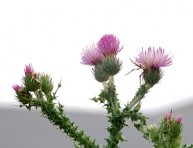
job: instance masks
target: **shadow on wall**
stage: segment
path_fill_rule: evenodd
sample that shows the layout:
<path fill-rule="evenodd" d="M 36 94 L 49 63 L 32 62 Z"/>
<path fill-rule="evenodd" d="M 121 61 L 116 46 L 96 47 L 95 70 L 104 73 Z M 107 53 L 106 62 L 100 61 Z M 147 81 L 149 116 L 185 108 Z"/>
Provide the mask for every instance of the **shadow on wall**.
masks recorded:
<path fill-rule="evenodd" d="M 40 112 L 36 111 L 29 112 L 28 110 L 22 109 L 9 109 L 4 107 L 0 107 L 0 115 L 1 119 L 0 124 L 0 147 L 3 148 L 63 148 L 74 148 L 74 143 L 65 134 L 60 132 L 56 127 L 50 124 L 48 120 L 39 116 Z M 92 113 L 68 110 L 67 109 L 66 113 L 71 119 L 78 124 L 80 128 L 85 130 L 87 134 L 91 136 L 96 139 L 96 140 L 101 146 L 105 143 L 104 138 L 108 136 L 108 135 L 105 129 L 108 125 L 107 120 L 104 114 L 100 113 L 96 113 L 92 112 Z M 152 147 L 150 143 L 144 139 L 143 139 L 141 134 L 134 128 L 133 128 L 132 124 L 128 121 L 129 126 L 123 129 L 123 136 L 129 141 L 119 144 L 120 148 L 129 148 L 127 147 L 136 148 L 150 148 Z M 177 114 L 181 114 L 183 118 L 184 129 L 183 142 L 187 144 L 193 143 L 193 120 L 192 116 L 193 110 L 193 105 L 189 105 L 179 109 L 173 110 L 174 115 Z M 147 124 L 151 124 L 155 122 L 159 122 L 159 118 L 164 114 L 160 114 L 155 116 L 150 116 L 149 115 L 150 119 Z"/>

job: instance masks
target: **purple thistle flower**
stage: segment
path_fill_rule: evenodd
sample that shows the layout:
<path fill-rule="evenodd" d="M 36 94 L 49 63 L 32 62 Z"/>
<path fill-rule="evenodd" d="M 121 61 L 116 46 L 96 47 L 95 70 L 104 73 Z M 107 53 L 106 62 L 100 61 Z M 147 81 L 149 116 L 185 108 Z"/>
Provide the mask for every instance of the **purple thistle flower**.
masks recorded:
<path fill-rule="evenodd" d="M 175 122 L 181 123 L 182 121 L 182 116 L 178 115 L 175 120 L 177 121 Z"/>
<path fill-rule="evenodd" d="M 163 67 L 170 66 L 172 64 L 172 60 L 170 56 L 169 58 L 169 55 L 164 53 L 165 51 L 160 46 L 156 51 L 153 47 L 153 50 L 150 46 L 147 51 L 144 51 L 142 48 L 142 51 L 141 51 L 136 59 L 136 63 L 138 63 L 143 66 L 144 69 L 148 69 L 153 68 L 160 69 L 158 68 Z"/>
<path fill-rule="evenodd" d="M 169 121 L 171 120 L 172 116 L 172 114 L 171 116 L 172 112 L 166 112 L 165 117 L 166 120 Z"/>
<path fill-rule="evenodd" d="M 87 65 L 96 65 L 101 62 L 104 58 L 103 54 L 99 52 L 98 48 L 93 44 L 92 46 L 88 46 L 83 50 L 82 55 L 82 62 L 80 63 Z"/>
<path fill-rule="evenodd" d="M 16 84 L 11 87 L 17 92 L 19 91 L 20 87 L 20 86 Z"/>
<path fill-rule="evenodd" d="M 27 65 L 26 64 L 24 71 L 26 76 L 34 73 L 34 70 L 31 64 Z"/>
<path fill-rule="evenodd" d="M 113 55 L 117 55 L 117 54 L 122 48 L 119 47 L 120 42 L 119 42 L 118 38 L 115 38 L 117 37 L 111 34 L 107 34 L 105 35 L 98 41 L 97 46 L 99 50 L 104 56 Z"/>

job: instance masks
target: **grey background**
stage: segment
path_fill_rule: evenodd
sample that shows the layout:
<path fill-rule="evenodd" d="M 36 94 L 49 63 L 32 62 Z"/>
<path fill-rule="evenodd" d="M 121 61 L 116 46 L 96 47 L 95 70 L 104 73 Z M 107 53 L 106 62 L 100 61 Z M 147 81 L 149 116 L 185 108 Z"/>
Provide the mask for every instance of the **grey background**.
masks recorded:
<path fill-rule="evenodd" d="M 67 137 L 65 133 L 62 133 L 45 118 L 40 116 L 40 112 L 35 110 L 31 111 L 31 112 L 25 109 L 21 109 L 18 107 L 8 108 L 10 107 L 0 106 L 0 118 L 1 116 L 0 125 L 0 148 L 73 148 L 73 142 Z M 80 128 L 85 130 L 87 134 L 95 138 L 98 143 L 102 146 L 104 143 L 104 137 L 108 136 L 105 129 L 108 125 L 106 121 L 107 120 L 104 113 L 97 112 L 93 112 L 76 110 L 72 110 L 68 109 L 66 113 Z M 180 107 L 174 107 L 173 111 L 174 115 L 181 114 L 183 118 L 184 129 L 183 138 L 183 143 L 189 144 L 193 142 L 193 103 L 190 102 Z M 129 126 L 123 129 L 123 135 L 128 141 L 120 144 L 119 146 L 122 148 L 152 148 L 151 144 L 147 141 L 143 139 L 141 134 L 132 126 L 131 122 L 127 121 Z M 163 108 L 163 111 L 157 112 L 146 112 L 145 114 L 150 117 L 148 124 L 159 122 L 160 117 L 164 116 L 164 111 L 168 108 Z"/>

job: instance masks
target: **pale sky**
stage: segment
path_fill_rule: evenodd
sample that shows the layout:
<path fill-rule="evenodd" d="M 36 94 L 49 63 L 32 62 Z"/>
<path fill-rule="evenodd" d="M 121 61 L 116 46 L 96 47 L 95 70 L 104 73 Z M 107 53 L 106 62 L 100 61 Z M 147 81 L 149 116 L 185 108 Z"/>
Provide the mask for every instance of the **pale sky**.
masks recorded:
<path fill-rule="evenodd" d="M 58 0 L 54 1 L 48 0 L 35 0 L 31 1 L 27 0 L 8 0 L 4 1 L 0 1 L 0 65 L 1 70 L 0 79 L 0 104 L 6 104 L 10 106 L 18 104 L 14 96 L 14 92 L 11 87 L 14 83 L 21 84 L 21 79 L 24 74 L 24 65 L 31 63 L 36 71 L 51 74 L 56 87 L 58 83 L 62 78 L 62 88 L 58 91 L 59 101 L 67 107 L 88 109 L 93 110 L 100 110 L 101 106 L 88 99 L 98 95 L 102 88 L 101 84 L 94 80 L 91 71 L 91 67 L 80 64 L 82 48 L 90 44 L 95 43 L 105 34 L 113 34 L 117 36 L 124 48 L 117 56 L 123 61 L 123 67 L 121 71 L 115 78 L 120 101 L 124 104 L 131 100 L 139 86 L 139 79 L 140 71 L 135 71 L 125 77 L 125 74 L 134 68 L 129 59 L 135 57 L 142 48 L 146 49 L 150 46 L 161 47 L 173 56 L 173 65 L 169 67 L 163 68 L 164 76 L 160 83 L 153 88 L 151 90 L 143 101 L 142 106 L 144 110 L 156 110 L 167 106 L 172 107 L 177 104 L 181 104 L 193 98 L 192 84 L 193 80 L 193 69 L 192 65 L 193 61 L 193 5 L 191 0 L 89 0 Z"/>

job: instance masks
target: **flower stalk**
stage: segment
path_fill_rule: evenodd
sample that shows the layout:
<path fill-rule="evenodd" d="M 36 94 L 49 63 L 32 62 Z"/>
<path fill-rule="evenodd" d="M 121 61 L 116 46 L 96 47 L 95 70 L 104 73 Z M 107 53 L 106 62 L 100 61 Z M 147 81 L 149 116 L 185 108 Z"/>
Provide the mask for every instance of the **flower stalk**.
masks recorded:
<path fill-rule="evenodd" d="M 109 82 L 113 84 L 114 84 L 114 76 L 109 76 Z"/>
<path fill-rule="evenodd" d="M 128 110 L 132 109 L 140 100 L 141 102 L 141 99 L 143 99 L 145 95 L 152 86 L 153 85 L 150 85 L 146 83 L 142 85 L 141 85 L 137 92 L 135 96 L 130 103 L 127 104 Z"/>
<path fill-rule="evenodd" d="M 99 148 L 99 147 L 94 140 L 91 140 L 91 138 L 85 134 L 83 130 L 81 130 L 79 131 L 77 126 L 74 125 L 74 122 L 71 122 L 69 118 L 62 114 L 60 113 L 63 113 L 63 110 L 61 105 L 60 105 L 57 110 L 53 105 L 54 104 L 47 103 L 46 101 L 42 100 L 41 99 L 39 107 L 41 108 L 42 115 L 46 115 L 49 121 L 50 120 L 53 124 L 54 125 L 58 126 L 61 131 L 63 130 L 70 138 L 77 142 L 80 146 L 84 146 L 86 148 L 86 147 L 91 148 Z"/>

